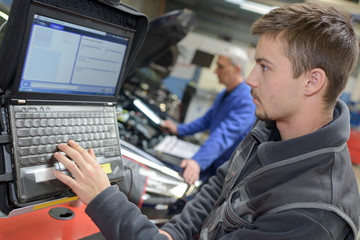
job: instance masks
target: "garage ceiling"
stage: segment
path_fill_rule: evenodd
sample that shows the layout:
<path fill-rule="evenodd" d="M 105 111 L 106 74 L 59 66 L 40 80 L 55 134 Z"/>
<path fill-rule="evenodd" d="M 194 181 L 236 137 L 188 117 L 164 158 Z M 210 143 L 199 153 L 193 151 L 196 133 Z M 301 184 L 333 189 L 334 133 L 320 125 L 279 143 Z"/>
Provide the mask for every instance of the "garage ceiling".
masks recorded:
<path fill-rule="evenodd" d="M 255 45 L 257 40 L 257 36 L 252 36 L 250 32 L 251 24 L 262 15 L 261 14 L 242 9 L 236 4 L 231 2 L 231 0 L 226 1 L 224 0 L 166 0 L 166 11 L 169 11 L 186 8 L 193 10 L 196 14 L 197 19 L 194 31 L 202 33 L 218 38 L 234 42 L 239 41 Z M 356 27 L 359 38 L 360 40 L 360 7 L 359 0 L 321 0 L 342 8 L 351 13 L 356 17 L 357 22 Z M 291 3 L 304 2 L 303 0 L 253 0 L 252 2 L 269 6 L 280 6 Z"/>

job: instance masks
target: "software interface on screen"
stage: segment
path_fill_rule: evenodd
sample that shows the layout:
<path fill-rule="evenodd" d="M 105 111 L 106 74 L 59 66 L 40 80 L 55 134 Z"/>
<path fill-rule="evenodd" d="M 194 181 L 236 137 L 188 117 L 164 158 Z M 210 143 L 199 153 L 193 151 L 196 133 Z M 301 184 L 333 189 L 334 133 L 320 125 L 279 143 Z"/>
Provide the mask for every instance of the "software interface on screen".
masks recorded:
<path fill-rule="evenodd" d="M 105 95 L 114 95 L 115 93 L 127 48 L 129 44 L 129 38 L 59 20 L 35 14 L 33 20 L 26 56 L 19 88 L 19 92 L 59 93 L 72 94 Z"/>

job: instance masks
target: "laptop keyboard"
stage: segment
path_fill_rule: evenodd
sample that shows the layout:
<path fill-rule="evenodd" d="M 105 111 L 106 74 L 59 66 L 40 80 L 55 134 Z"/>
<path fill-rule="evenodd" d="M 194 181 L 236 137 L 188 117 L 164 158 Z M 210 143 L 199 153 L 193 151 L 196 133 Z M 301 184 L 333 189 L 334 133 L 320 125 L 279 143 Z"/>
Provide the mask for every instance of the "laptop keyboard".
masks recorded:
<path fill-rule="evenodd" d="M 110 169 L 118 169 L 122 170 L 122 163 L 115 108 L 114 107 L 82 106 L 10 106 L 11 122 L 11 128 L 13 135 L 13 145 L 15 161 L 18 176 L 20 176 L 18 187 L 20 198 L 26 201 L 37 197 L 38 193 L 30 193 L 28 189 L 37 188 L 36 186 L 29 188 L 29 185 L 39 185 L 49 181 L 57 181 L 52 173 L 58 161 L 53 156 L 53 152 L 58 151 L 57 146 L 60 143 L 65 143 L 71 139 L 76 141 L 85 149 L 93 148 L 98 161 L 103 165 L 111 163 L 106 169 L 108 169 L 108 175 L 110 180 L 117 180 L 121 178 L 123 173 L 115 172 Z M 57 182 L 55 186 L 60 186 Z"/>
<path fill-rule="evenodd" d="M 53 162 L 52 154 L 56 151 L 58 143 L 63 143 L 70 139 L 77 141 L 83 148 L 87 149 L 94 148 L 95 156 L 115 156 L 120 154 L 116 133 L 117 129 L 114 129 L 114 112 L 69 112 L 61 113 L 57 112 L 39 113 L 33 113 L 15 112 L 15 124 L 17 128 L 16 132 L 19 158 L 19 163 L 23 166 Z"/>

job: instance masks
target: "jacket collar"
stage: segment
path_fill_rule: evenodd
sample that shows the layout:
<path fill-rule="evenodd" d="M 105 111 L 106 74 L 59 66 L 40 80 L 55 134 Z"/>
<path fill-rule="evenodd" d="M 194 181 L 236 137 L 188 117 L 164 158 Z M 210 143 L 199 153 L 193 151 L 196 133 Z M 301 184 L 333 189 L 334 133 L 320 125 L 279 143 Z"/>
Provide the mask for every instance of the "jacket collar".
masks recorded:
<path fill-rule="evenodd" d="M 237 95 L 241 92 L 244 87 L 245 83 L 243 82 L 239 84 L 233 89 L 228 93 L 227 92 L 227 96 L 236 95 Z M 221 94 L 221 96 L 225 95 L 227 91 L 226 87 L 220 94 Z"/>
<path fill-rule="evenodd" d="M 260 160 L 263 165 L 267 165 L 273 163 L 320 149 L 332 147 L 338 147 L 346 143 L 350 135 L 350 117 L 348 108 L 345 103 L 339 100 L 335 106 L 333 119 L 330 123 L 318 130 L 309 134 L 296 138 L 284 141 L 275 141 L 270 138 L 272 136 L 276 136 L 277 131 L 276 127 L 272 129 L 267 126 L 265 122 L 259 121 L 252 130 L 250 134 L 256 139 L 259 144 L 257 153 Z"/>

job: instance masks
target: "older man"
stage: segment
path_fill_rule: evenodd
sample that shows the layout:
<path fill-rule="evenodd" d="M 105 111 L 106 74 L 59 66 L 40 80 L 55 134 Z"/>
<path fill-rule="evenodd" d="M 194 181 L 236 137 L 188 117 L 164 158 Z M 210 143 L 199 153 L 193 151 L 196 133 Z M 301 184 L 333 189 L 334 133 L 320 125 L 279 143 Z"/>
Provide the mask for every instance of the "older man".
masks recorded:
<path fill-rule="evenodd" d="M 185 159 L 181 162 L 180 167 L 184 168 L 183 175 L 186 182 L 192 184 L 200 178 L 205 179 L 210 176 L 215 174 L 218 167 L 222 165 L 225 161 L 229 160 L 236 147 L 247 134 L 250 130 L 255 121 L 255 107 L 250 94 L 250 87 L 245 84 L 243 73 L 248 62 L 248 58 L 245 52 L 239 48 L 234 47 L 226 49 L 220 53 L 217 62 L 217 67 L 215 71 L 218 77 L 219 83 L 225 85 L 225 89 L 219 93 L 212 106 L 203 116 L 187 124 L 181 124 L 177 126 L 169 120 L 163 121 L 162 126 L 173 134 L 175 134 L 181 137 L 194 134 L 202 131 L 209 130 L 209 136 L 192 158 L 193 159 Z"/>

